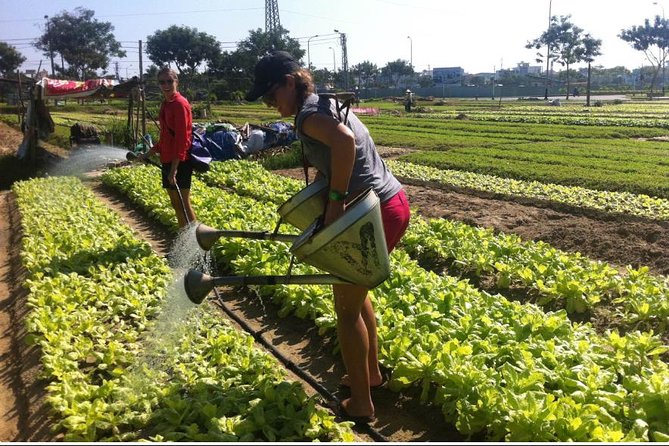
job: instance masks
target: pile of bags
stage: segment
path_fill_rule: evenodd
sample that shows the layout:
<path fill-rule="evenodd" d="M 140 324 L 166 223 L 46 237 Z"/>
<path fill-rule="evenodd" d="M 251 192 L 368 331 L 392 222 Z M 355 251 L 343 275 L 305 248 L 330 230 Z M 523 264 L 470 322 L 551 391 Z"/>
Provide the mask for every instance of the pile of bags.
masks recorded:
<path fill-rule="evenodd" d="M 240 159 L 261 151 L 276 147 L 289 145 L 297 139 L 292 124 L 280 121 L 260 126 L 247 123 L 239 129 L 228 123 L 218 123 L 200 124 L 194 123 L 193 130 L 204 143 L 210 154 L 212 159 L 218 161 L 223 161 L 231 159 Z"/>

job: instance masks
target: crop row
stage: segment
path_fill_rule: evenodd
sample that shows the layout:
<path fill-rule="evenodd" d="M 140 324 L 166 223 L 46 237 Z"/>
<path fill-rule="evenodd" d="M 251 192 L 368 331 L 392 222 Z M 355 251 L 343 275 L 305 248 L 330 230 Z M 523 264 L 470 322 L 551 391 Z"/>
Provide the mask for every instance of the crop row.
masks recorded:
<path fill-rule="evenodd" d="M 646 138 L 666 136 L 667 131 L 661 128 L 606 126 L 575 126 L 566 124 L 548 123 L 541 123 L 492 122 L 464 119 L 440 119 L 430 115 L 413 115 L 408 117 L 380 116 L 362 118 L 378 143 L 395 146 L 391 137 L 388 141 L 377 141 L 378 138 L 384 138 L 384 130 L 396 129 L 406 131 L 415 131 L 420 129 L 431 130 L 444 134 L 450 134 L 454 132 L 464 132 L 472 136 L 479 136 L 484 135 L 492 141 L 498 138 L 517 139 L 539 138 L 536 140 L 559 141 L 570 141 L 576 139 L 609 139 Z M 398 144 L 403 147 L 406 145 Z"/>
<path fill-rule="evenodd" d="M 661 117 L 651 118 L 639 118 L 584 116 L 552 116 L 532 114 L 530 115 L 517 115 L 501 113 L 477 113 L 468 115 L 468 119 L 480 121 L 491 122 L 523 123 L 540 124 L 576 125 L 578 126 L 639 127 L 658 128 L 669 129 L 669 124 L 666 119 Z M 440 113 L 436 114 L 430 114 L 430 118 L 454 119 L 459 115 L 456 113 Z"/>
<path fill-rule="evenodd" d="M 421 398 L 439 406 L 445 418 L 465 434 L 485 433 L 489 439 L 519 441 L 593 440 L 604 441 L 669 439 L 666 412 L 661 402 L 669 399 L 669 369 L 656 357 L 664 351 L 658 338 L 633 331 L 622 337 L 613 331 L 599 337 L 589 325 L 571 325 L 564 312 L 546 313 L 534 305 L 511 302 L 500 296 L 479 291 L 464 281 L 438 276 L 421 268 L 400 249 L 391 255 L 391 277 L 370 293 L 378 312 L 380 359 L 392 372 L 390 389 L 397 390 L 413 385 L 422 386 Z M 218 228 L 254 230 L 272 228 L 278 216 L 262 202 L 205 186 L 195 180 L 192 194 L 197 213 L 204 223 Z M 257 275 L 287 270 L 291 257 L 288 247 L 282 243 L 228 239 L 222 239 L 215 245 L 216 257 L 236 274 Z M 261 298 L 270 298 L 282 306 L 282 311 L 313 319 L 325 331 L 335 326 L 331 289 L 321 286 L 264 286 L 252 288 Z M 161 197 L 158 171 L 146 167 L 118 169 L 105 175 L 104 181 L 132 195 L 138 204 L 150 211 L 170 208 L 166 198 L 156 206 L 148 206 L 143 197 Z M 294 273 L 312 272 L 313 268 L 299 264 Z M 272 191 L 264 187 L 263 192 L 269 196 Z"/>
<path fill-rule="evenodd" d="M 348 424 L 337 425 L 330 414 L 307 395 L 299 383 L 288 381 L 275 359 L 254 346 L 253 339 L 206 311 L 188 311 L 187 299 L 174 291 L 167 292 L 173 276 L 165 261 L 154 254 L 147 243 L 139 240 L 117 215 L 108 209 L 77 179 L 53 177 L 14 184 L 14 190 L 22 217 L 23 245 L 21 256 L 28 273 L 28 304 L 31 309 L 26 321 L 32 340 L 41 347 L 44 378 L 49 379 L 47 400 L 57 415 L 54 429 L 64 431 L 66 441 L 242 441 L 353 440 Z"/>
<path fill-rule="evenodd" d="M 453 170 L 442 170 L 432 167 L 403 162 L 388 160 L 387 164 L 397 176 L 410 180 L 429 181 L 449 187 L 463 188 L 478 191 L 497 194 L 513 198 L 518 197 L 540 200 L 603 212 L 607 213 L 629 215 L 656 220 L 669 220 L 669 200 L 656 198 L 641 194 L 633 194 L 625 192 L 611 192 L 588 189 L 574 186 L 566 186 L 554 184 L 546 184 L 536 181 L 524 181 L 468 172 Z"/>
<path fill-rule="evenodd" d="M 578 156 L 571 157 L 563 155 L 538 154 L 525 152 L 521 146 L 515 149 L 503 150 L 496 148 L 478 148 L 456 149 L 445 152 L 437 152 L 433 151 L 414 153 L 404 156 L 402 160 L 415 164 L 435 167 L 441 170 L 449 169 L 467 172 L 490 175 L 521 181 L 534 181 L 564 186 L 579 187 L 614 192 L 624 192 L 636 194 L 645 194 L 659 198 L 669 198 L 669 166 L 647 162 L 635 162 L 633 157 L 629 162 L 606 161 L 602 159 L 582 158 Z"/>
<path fill-rule="evenodd" d="M 625 274 L 620 274 L 617 269 L 603 262 L 590 260 L 579 253 L 572 254 L 560 251 L 543 242 L 524 242 L 517 235 L 495 234 L 491 228 L 476 228 L 457 222 L 441 219 L 428 221 L 416 220 L 403 240 L 403 247 L 413 256 L 427 261 L 450 265 L 452 270 L 477 277 L 493 276 L 498 289 L 520 288 L 527 291 L 541 305 L 554 306 L 556 302 L 570 313 L 579 313 L 591 310 L 601 301 L 610 301 L 615 303 L 621 319 L 630 329 L 641 321 L 648 322 L 660 332 L 669 328 L 669 279 L 656 277 L 650 274 L 647 267 L 635 268 L 628 266 Z"/>
<path fill-rule="evenodd" d="M 526 116 L 567 117 L 578 118 L 582 117 L 591 118 L 624 119 L 663 119 L 669 109 L 665 108 L 655 110 L 649 109 L 634 109 L 628 108 L 615 111 L 608 108 L 585 108 L 581 106 L 577 108 L 560 106 L 559 108 L 551 107 L 535 108 L 537 107 L 509 108 L 506 107 L 502 109 L 494 111 L 488 110 L 473 110 L 463 111 L 469 115 L 488 115 L 493 114 L 507 116 Z"/>
<path fill-rule="evenodd" d="M 615 301 L 622 320 L 630 328 L 640 322 L 648 322 L 660 332 L 669 328 L 669 278 L 662 279 L 649 274 L 647 267 L 629 268 L 624 276 L 614 267 L 605 263 L 591 260 L 578 253 L 573 254 L 560 251 L 543 242 L 525 242 L 515 235 L 495 234 L 492 229 L 476 228 L 462 223 L 441 219 L 426 221 L 414 215 L 409 229 L 401 244 L 412 257 L 435 264 L 447 263 L 458 273 L 477 277 L 494 276 L 496 285 L 500 289 L 521 287 L 541 305 L 558 306 L 566 309 L 568 313 L 579 313 L 590 310 L 602 300 Z M 239 194 L 270 202 L 278 206 L 303 187 L 303 182 L 273 174 L 255 163 L 243 162 L 216 163 L 204 179 L 210 183 L 232 188 Z M 267 194 L 265 190 L 272 190 L 273 194 Z"/>

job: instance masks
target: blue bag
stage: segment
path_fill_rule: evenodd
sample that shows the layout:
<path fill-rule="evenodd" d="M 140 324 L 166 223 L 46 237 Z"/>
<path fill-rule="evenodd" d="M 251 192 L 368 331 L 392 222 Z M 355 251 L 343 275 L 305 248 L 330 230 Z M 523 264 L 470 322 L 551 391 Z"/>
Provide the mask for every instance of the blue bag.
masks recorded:
<path fill-rule="evenodd" d="M 192 140 L 190 148 L 188 152 L 194 171 L 199 172 L 206 172 L 209 170 L 212 157 L 207 147 L 206 137 L 198 133 L 194 128 L 192 132 Z"/>

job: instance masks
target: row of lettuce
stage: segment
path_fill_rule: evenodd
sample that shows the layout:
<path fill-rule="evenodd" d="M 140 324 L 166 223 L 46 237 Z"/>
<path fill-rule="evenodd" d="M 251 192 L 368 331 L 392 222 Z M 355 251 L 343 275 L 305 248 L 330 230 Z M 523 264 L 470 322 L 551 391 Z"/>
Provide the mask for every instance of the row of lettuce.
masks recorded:
<path fill-rule="evenodd" d="M 632 117 L 596 116 L 570 115 L 567 116 L 561 115 L 530 113 L 532 114 L 519 114 L 503 112 L 501 113 L 491 113 L 479 112 L 477 113 L 467 113 L 467 119 L 478 121 L 493 122 L 570 125 L 585 126 L 600 126 L 643 127 L 669 129 L 669 124 L 665 118 L 660 116 L 654 117 Z M 448 119 L 460 119 L 459 113 L 453 112 L 449 113 L 431 113 L 426 116 L 431 119 L 435 118 Z M 421 117 L 420 113 L 416 113 L 412 116 Z"/>
<path fill-rule="evenodd" d="M 187 299 L 169 290 L 174 277 L 165 260 L 160 257 L 77 179 L 63 176 L 17 183 L 13 187 L 22 218 L 23 239 L 21 257 L 27 271 L 28 304 L 30 311 L 26 321 L 31 340 L 40 346 L 44 377 L 48 383 L 46 399 L 54 413 L 54 432 L 64 434 L 65 441 L 252 441 L 353 440 L 350 423 L 336 424 L 332 415 L 307 394 L 299 383 L 289 381 L 275 359 L 255 346 L 252 337 L 241 333 L 212 312 L 182 306 Z"/>
<path fill-rule="evenodd" d="M 484 435 L 491 440 L 530 441 L 623 441 L 668 440 L 669 368 L 659 357 L 665 350 L 658 338 L 646 333 L 630 332 L 623 336 L 611 331 L 599 336 L 589 325 L 572 325 L 564 311 L 546 313 L 534 305 L 515 302 L 476 289 L 467 282 L 447 276 L 441 277 L 422 268 L 402 250 L 396 250 L 391 257 L 391 277 L 370 293 L 378 312 L 380 359 L 392 372 L 390 387 L 393 391 L 416 385 L 422 389 L 421 399 L 432 404 L 464 435 Z M 269 230 L 278 222 L 278 215 L 262 200 L 210 187 L 196 180 L 191 191 L 198 218 L 205 224 L 222 229 Z M 282 243 L 251 240 L 221 239 L 214 247 L 216 258 L 234 273 L 242 275 L 276 274 L 288 270 L 291 258 L 289 247 Z M 251 288 L 260 298 L 270 299 L 282 307 L 280 312 L 313 319 L 323 333 L 336 327 L 330 287 L 311 285 L 298 287 L 284 286 L 264 286 Z M 102 180 L 119 189 L 163 223 L 170 224 L 173 216 L 169 203 L 161 192 L 158 171 L 147 166 L 109 171 Z M 285 190 L 273 190 L 282 180 L 262 180 L 262 194 L 277 197 L 291 194 Z M 250 174 L 242 169 L 240 174 L 228 180 L 233 184 L 243 184 Z M 316 272 L 309 265 L 297 264 L 292 271 L 296 274 Z M 218 167 L 206 177 L 208 181 L 217 179 Z M 225 163 L 226 168 L 240 167 L 244 163 Z"/>
<path fill-rule="evenodd" d="M 524 198 L 544 201 L 611 214 L 627 215 L 656 220 L 669 220 L 669 200 L 625 192 L 612 192 L 588 189 L 580 187 L 541 183 L 537 181 L 524 181 L 488 175 L 456 170 L 444 170 L 411 163 L 388 160 L 387 164 L 396 176 L 412 181 L 424 181 L 436 183 L 448 187 L 461 188 L 488 193 L 492 193 L 512 198 Z"/>
<path fill-rule="evenodd" d="M 616 267 L 600 261 L 594 261 L 577 253 L 562 252 L 543 242 L 522 241 L 518 236 L 503 233 L 495 234 L 491 228 L 477 228 L 458 222 L 441 219 L 427 221 L 414 214 L 410 227 L 402 241 L 404 249 L 423 264 L 444 265 L 459 274 L 481 279 L 492 276 L 497 289 L 513 289 L 523 291 L 541 305 L 564 308 L 570 313 L 581 313 L 591 310 L 601 302 L 612 301 L 617 305 L 617 316 L 627 328 L 637 327 L 640 323 L 659 332 L 669 330 L 669 278 L 650 275 L 647 267 L 633 268 L 628 266 L 624 275 Z M 303 182 L 274 174 L 254 163 L 241 161 L 236 163 L 215 163 L 212 170 L 203 177 L 210 184 L 234 189 L 236 193 L 279 205 L 305 186 Z"/>

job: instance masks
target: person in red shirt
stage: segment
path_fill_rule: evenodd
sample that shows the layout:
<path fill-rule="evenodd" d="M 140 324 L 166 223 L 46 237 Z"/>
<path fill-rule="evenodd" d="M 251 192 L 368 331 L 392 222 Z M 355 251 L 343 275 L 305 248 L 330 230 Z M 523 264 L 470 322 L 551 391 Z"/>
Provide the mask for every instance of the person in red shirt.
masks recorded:
<path fill-rule="evenodd" d="M 187 99 L 177 91 L 178 83 L 178 76 L 176 72 L 168 67 L 160 69 L 157 76 L 160 89 L 164 97 L 159 113 L 160 131 L 159 141 L 143 157 L 147 157 L 158 152 L 162 166 L 162 186 L 166 189 L 176 214 L 180 229 L 196 219 L 190 200 L 190 192 L 193 170 L 188 151 L 191 145 L 192 129 L 192 120 L 191 107 Z"/>

